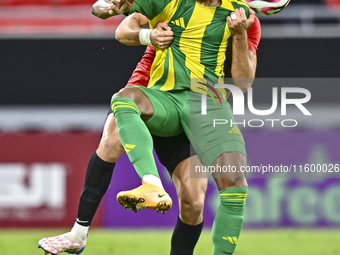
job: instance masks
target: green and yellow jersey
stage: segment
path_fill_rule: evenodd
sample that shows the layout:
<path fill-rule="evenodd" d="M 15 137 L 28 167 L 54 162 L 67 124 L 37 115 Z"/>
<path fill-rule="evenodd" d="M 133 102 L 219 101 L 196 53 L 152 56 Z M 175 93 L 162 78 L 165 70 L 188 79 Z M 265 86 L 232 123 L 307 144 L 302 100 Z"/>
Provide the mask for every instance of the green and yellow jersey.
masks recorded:
<path fill-rule="evenodd" d="M 174 40 L 169 48 L 160 50 L 156 50 L 156 56 L 151 68 L 150 79 L 148 87 L 154 89 L 165 91 L 176 90 L 189 90 L 190 86 L 191 78 L 202 78 L 217 79 L 224 78 L 223 66 L 225 59 L 225 53 L 230 35 L 231 35 L 227 24 L 226 18 L 237 8 L 243 7 L 249 16 L 247 4 L 242 0 L 222 0 L 221 6 L 215 7 L 208 7 L 200 5 L 194 0 L 136 0 L 130 12 L 138 12 L 148 17 L 150 27 L 153 28 L 160 22 L 165 22 L 169 24 L 174 34 Z"/>

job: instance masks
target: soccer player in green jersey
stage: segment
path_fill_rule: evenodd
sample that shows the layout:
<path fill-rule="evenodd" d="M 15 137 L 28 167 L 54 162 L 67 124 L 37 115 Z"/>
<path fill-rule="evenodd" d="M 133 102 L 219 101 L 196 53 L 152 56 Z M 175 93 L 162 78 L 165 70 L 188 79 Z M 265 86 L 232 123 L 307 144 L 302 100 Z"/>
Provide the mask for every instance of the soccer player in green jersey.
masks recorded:
<path fill-rule="evenodd" d="M 248 52 L 248 48 L 244 46 L 244 42 L 242 46 L 242 41 L 246 41 L 245 37 L 239 36 L 234 36 L 233 38 L 234 42 L 233 47 L 233 52 L 235 53 L 236 52 L 240 54 L 234 54 L 233 57 L 233 77 L 242 77 L 247 76 L 245 77 L 249 77 L 252 75 L 244 75 L 245 70 L 247 73 L 247 63 L 243 63 L 245 59 L 248 61 L 247 55 L 244 59 L 244 52 Z M 230 21 L 228 25 L 230 28 L 231 33 L 235 33 L 239 28 L 239 19 L 235 19 L 232 23 Z M 235 246 L 238 240 L 231 236 L 224 236 L 224 240 L 234 244 Z M 251 62 L 255 60 L 253 63 L 256 67 L 256 57 L 254 58 L 255 54 L 253 52 L 255 52 L 254 49 L 252 53 L 251 51 L 249 57 Z M 181 175 L 183 178 L 180 179 L 182 183 L 181 185 L 188 185 L 186 179 L 190 175 Z M 182 24 L 181 23 L 181 19 L 174 23 Z M 238 18 L 240 18 L 240 14 L 237 10 L 234 12 L 238 13 Z M 242 71 L 236 69 L 240 69 L 240 67 L 244 67 Z M 242 51 L 240 48 L 240 46 L 244 48 Z M 238 73 L 244 73 L 240 76 L 238 74 Z M 184 254 L 182 249 L 180 254 Z M 188 167 L 182 167 L 184 169 Z M 176 253 L 170 253 L 173 254 L 178 254 Z M 253 71 L 256 69 L 252 69 Z M 227 185 L 226 188 L 228 188 Z M 216 252 L 218 252 L 217 249 Z M 241 31 L 242 33 L 242 28 Z M 175 178 L 174 181 L 175 183 Z M 195 195 L 197 194 L 192 194 Z"/>
<path fill-rule="evenodd" d="M 217 118 L 233 120 L 230 106 L 224 99 L 221 105 L 215 105 L 213 99 L 208 103 L 208 112 L 206 116 L 202 116 L 200 110 L 202 90 L 209 88 L 209 78 L 216 83 L 224 77 L 223 66 L 228 39 L 232 35 L 234 40 L 241 40 L 248 26 L 252 21 L 254 14 L 247 20 L 246 14 L 248 10 L 247 5 L 241 1 L 195 1 L 175 0 L 171 1 L 137 0 L 132 8 L 132 12 L 139 12 L 148 17 L 151 29 L 160 21 L 169 23 L 175 35 L 172 45 L 167 49 L 158 49 L 151 71 L 151 76 L 148 88 L 138 87 L 124 89 L 113 97 L 111 106 L 115 116 L 120 138 L 123 145 L 135 146 L 127 153 L 136 170 L 141 177 L 145 175 L 157 175 L 157 169 L 153 166 L 152 142 L 149 132 L 161 136 L 173 136 L 185 131 L 202 163 L 207 166 L 233 166 L 238 170 L 236 174 L 230 173 L 224 176 L 219 173 L 213 175 L 221 195 L 221 203 L 216 215 L 213 230 L 214 254 L 233 254 L 242 227 L 244 207 L 247 190 L 247 184 L 244 174 L 238 171 L 246 164 L 246 153 L 243 138 L 236 125 L 219 127 L 212 127 L 212 120 Z M 140 194 L 151 188 L 144 184 L 135 190 L 122 192 L 118 196 L 118 200 L 125 205 L 138 202 Z M 245 80 L 243 90 L 250 86 L 255 73 L 251 73 L 241 78 L 251 78 Z M 216 89 L 216 100 L 227 98 L 225 91 Z M 237 27 L 233 27 L 233 15 L 241 18 Z M 248 61 L 248 56 L 240 56 L 240 61 Z M 247 47 L 246 43 L 241 47 Z M 134 199 L 129 201 L 130 196 Z"/>

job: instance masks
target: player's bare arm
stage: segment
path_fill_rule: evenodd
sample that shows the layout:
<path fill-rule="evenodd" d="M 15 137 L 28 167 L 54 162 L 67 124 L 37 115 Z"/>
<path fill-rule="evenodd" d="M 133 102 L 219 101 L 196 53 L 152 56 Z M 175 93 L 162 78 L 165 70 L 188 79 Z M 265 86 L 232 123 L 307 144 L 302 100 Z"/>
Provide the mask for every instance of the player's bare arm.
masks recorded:
<path fill-rule="evenodd" d="M 247 28 L 253 24 L 255 15 L 254 11 L 249 8 L 250 15 L 248 19 L 247 18 L 244 9 L 240 8 L 235 10 L 227 19 L 229 28 L 232 35 L 233 44 L 232 49 L 232 59 L 231 74 L 236 86 L 237 86 L 245 93 L 252 84 L 255 76 L 255 72 L 256 68 L 257 60 L 255 53 L 248 49 L 247 36 Z"/>
<path fill-rule="evenodd" d="M 174 38 L 174 35 L 170 27 L 167 23 L 160 22 L 154 29 L 141 29 L 144 25 L 148 24 L 148 19 L 143 15 L 138 13 L 134 13 L 126 18 L 122 22 L 117 29 L 115 35 L 117 40 L 124 44 L 128 45 L 132 45 L 151 44 L 156 48 L 163 49 L 169 47 Z"/>

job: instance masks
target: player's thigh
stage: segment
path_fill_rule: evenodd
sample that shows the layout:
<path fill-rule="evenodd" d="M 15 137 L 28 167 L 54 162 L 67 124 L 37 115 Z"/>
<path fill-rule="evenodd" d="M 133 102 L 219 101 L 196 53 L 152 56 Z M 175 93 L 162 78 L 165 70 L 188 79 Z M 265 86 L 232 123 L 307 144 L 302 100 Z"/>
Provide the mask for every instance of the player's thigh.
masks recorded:
<path fill-rule="evenodd" d="M 143 87 L 139 87 L 149 99 L 152 105 L 153 109 L 153 113 L 152 117 L 145 122 L 147 126 L 152 134 L 164 137 L 168 137 L 177 135 L 183 132 L 182 126 L 181 125 L 180 116 L 178 111 L 178 107 L 176 103 L 169 92 L 162 91 Z"/>
<path fill-rule="evenodd" d="M 193 92 L 190 97 L 190 103 L 186 106 L 189 110 L 184 111 L 191 113 L 184 120 L 183 127 L 186 133 L 190 133 L 190 140 L 197 154 L 205 166 L 209 166 L 224 152 L 239 152 L 246 155 L 245 145 L 242 134 L 235 123 L 229 103 L 223 100 L 223 105 L 217 104 L 212 100 L 207 100 L 207 114 L 201 114 L 201 95 Z M 217 120 L 226 120 L 227 122 L 223 124 L 216 124 Z"/>

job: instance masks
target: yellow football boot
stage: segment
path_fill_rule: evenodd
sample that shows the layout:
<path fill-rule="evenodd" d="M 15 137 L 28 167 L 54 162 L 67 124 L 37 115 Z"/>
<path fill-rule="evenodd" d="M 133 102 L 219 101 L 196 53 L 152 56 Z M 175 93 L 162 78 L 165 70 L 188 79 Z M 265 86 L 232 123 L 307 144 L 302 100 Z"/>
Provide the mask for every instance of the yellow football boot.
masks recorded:
<path fill-rule="evenodd" d="M 172 200 L 168 194 L 157 186 L 143 181 L 142 185 L 132 190 L 122 191 L 117 194 L 117 201 L 126 209 L 130 209 L 136 212 L 141 209 L 152 209 L 157 211 L 157 212 L 161 211 L 163 214 L 172 207 Z"/>

